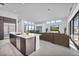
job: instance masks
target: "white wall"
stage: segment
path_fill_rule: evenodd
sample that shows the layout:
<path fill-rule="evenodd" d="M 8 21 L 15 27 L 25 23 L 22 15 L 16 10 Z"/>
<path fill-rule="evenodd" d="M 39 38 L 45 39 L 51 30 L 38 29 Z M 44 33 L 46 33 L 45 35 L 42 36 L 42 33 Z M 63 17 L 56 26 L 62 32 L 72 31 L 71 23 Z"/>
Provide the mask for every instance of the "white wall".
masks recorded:
<path fill-rule="evenodd" d="M 23 19 L 19 19 L 18 26 L 18 32 L 24 33 L 24 20 Z"/>
<path fill-rule="evenodd" d="M 67 25 L 67 21 L 65 17 L 62 21 L 63 22 L 59 25 L 59 29 L 60 33 L 64 33 L 64 29 Z"/>
<path fill-rule="evenodd" d="M 78 12 L 79 8 L 79 4 L 77 4 L 74 9 L 72 13 L 70 15 L 67 20 L 67 33 L 69 36 L 69 23 L 77 12 Z"/>
<path fill-rule="evenodd" d="M 4 11 L 0 10 L 0 16 L 2 16 L 12 18 L 16 19 L 16 31 L 18 31 L 18 16 L 16 14 L 6 11 Z"/>

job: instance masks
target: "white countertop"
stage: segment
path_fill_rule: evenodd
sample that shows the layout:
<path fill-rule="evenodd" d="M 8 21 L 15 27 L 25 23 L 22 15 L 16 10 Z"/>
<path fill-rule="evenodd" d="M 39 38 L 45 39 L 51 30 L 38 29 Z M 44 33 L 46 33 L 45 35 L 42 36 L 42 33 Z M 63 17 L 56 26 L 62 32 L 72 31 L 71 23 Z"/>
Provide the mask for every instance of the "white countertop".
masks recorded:
<path fill-rule="evenodd" d="M 37 51 L 40 47 L 40 42 L 39 44 L 40 40 L 40 37 L 38 37 L 42 34 L 33 33 L 29 33 L 29 35 L 23 34 L 19 32 L 12 32 L 9 34 L 12 34 L 18 37 L 24 38 L 25 39 L 33 37 L 36 37 L 36 49 Z M 21 35 L 16 35 L 19 34 Z"/>
<path fill-rule="evenodd" d="M 30 33 L 28 35 L 26 34 L 22 34 L 19 32 L 10 32 L 10 34 L 17 35 L 15 36 L 21 37 L 26 39 L 27 38 L 38 36 L 40 36 L 42 34 Z M 19 34 L 21 35 L 18 35 Z"/>

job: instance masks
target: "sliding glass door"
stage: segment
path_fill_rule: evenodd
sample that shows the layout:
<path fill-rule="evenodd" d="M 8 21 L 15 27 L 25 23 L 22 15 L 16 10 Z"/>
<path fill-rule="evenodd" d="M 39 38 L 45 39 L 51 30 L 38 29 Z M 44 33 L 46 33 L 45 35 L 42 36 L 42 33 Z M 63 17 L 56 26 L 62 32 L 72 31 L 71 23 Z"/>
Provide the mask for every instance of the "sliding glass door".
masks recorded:
<path fill-rule="evenodd" d="M 78 45 L 79 38 L 78 40 L 79 35 L 78 32 L 79 34 L 78 28 L 79 30 L 78 26 L 79 28 L 78 23 L 79 23 L 78 20 L 79 22 L 78 14 L 74 19 L 74 42 Z"/>
<path fill-rule="evenodd" d="M 73 41 L 74 39 L 74 22 L 75 21 L 71 20 L 70 25 L 71 25 L 70 28 L 71 29 L 70 32 L 71 30 L 70 34 Z"/>
<path fill-rule="evenodd" d="M 70 22 L 70 35 L 72 39 L 77 46 L 79 46 L 79 12 L 77 12 L 77 13 L 72 19 Z"/>

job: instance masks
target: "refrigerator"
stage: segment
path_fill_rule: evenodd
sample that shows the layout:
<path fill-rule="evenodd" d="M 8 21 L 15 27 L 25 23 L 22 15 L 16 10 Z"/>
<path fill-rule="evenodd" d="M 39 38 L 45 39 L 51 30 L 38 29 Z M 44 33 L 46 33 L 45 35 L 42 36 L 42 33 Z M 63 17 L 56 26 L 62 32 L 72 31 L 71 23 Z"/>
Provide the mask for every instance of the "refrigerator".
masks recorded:
<path fill-rule="evenodd" d="M 4 23 L 4 39 L 9 39 L 9 33 L 11 32 L 15 32 L 15 24 L 13 23 Z"/>

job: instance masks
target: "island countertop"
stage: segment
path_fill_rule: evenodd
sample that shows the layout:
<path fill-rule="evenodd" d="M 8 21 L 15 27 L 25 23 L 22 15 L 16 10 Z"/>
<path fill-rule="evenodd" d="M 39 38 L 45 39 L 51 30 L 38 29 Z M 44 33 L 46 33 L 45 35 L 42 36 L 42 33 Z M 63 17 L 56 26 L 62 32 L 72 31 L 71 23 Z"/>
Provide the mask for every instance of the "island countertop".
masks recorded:
<path fill-rule="evenodd" d="M 40 35 L 42 34 L 30 33 L 28 35 L 25 33 L 21 34 L 23 33 L 17 32 L 11 32 L 9 33 L 10 35 L 10 41 L 17 49 L 21 51 L 22 54 L 27 55 L 28 55 L 33 52 L 39 49 L 40 47 Z"/>
<path fill-rule="evenodd" d="M 24 33 L 23 34 L 19 32 L 10 32 L 10 34 L 12 34 L 18 37 L 25 38 L 26 39 L 32 37 L 40 36 L 42 34 L 30 33 L 28 35 Z"/>

